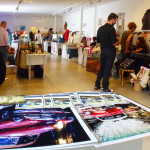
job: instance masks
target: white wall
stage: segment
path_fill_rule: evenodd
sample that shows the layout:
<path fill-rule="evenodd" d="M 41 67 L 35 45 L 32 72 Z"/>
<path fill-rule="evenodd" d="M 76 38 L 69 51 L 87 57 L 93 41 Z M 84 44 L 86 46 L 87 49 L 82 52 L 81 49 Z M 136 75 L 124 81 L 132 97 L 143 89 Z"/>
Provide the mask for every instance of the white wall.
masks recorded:
<path fill-rule="evenodd" d="M 109 3 L 99 6 L 91 8 L 84 8 L 83 15 L 84 16 L 83 21 L 83 31 L 84 31 L 90 35 L 91 37 L 95 35 L 96 35 L 97 29 L 99 28 L 98 24 L 98 20 L 102 18 L 105 22 L 106 21 L 108 16 L 111 12 L 118 13 L 125 13 L 125 30 L 127 30 L 127 26 L 129 22 L 135 22 L 137 25 L 137 30 L 141 29 L 142 25 L 142 18 L 147 9 L 150 9 L 150 0 L 120 0 L 113 2 Z M 81 18 L 80 12 L 81 14 L 80 9 L 75 13 L 73 13 L 69 15 L 64 16 L 63 19 L 63 25 L 65 21 L 68 23 L 68 29 L 71 31 L 75 31 L 79 30 L 80 32 L 80 16 Z"/>
<path fill-rule="evenodd" d="M 85 9 L 83 6 L 83 31 L 86 37 L 87 36 L 94 36 L 94 30 L 93 30 L 95 27 L 95 8 L 93 8 Z M 81 12 L 80 7 L 79 5 L 79 9 L 78 11 L 65 16 L 63 16 L 63 24 L 64 26 L 65 20 L 68 24 L 68 29 L 73 32 L 76 31 L 80 31 L 81 17 Z"/>
<path fill-rule="evenodd" d="M 10 30 L 12 32 L 16 31 L 18 29 L 18 25 L 26 25 L 26 29 L 28 33 L 30 31 L 30 27 L 33 26 L 34 26 L 38 27 L 36 28 L 41 30 L 41 32 L 47 32 L 49 28 L 54 28 L 54 17 L 52 16 L 41 16 L 43 17 L 37 16 L 20 16 L 4 15 L 0 15 L 0 23 L 3 20 L 7 21 L 7 26 Z M 62 31 L 62 17 L 57 17 L 57 21 L 56 30 L 57 32 Z"/>
<path fill-rule="evenodd" d="M 116 13 L 120 13 L 125 12 L 125 30 L 127 30 L 127 26 L 129 22 L 135 22 L 137 25 L 137 30 L 140 30 L 142 26 L 142 21 L 141 21 L 143 16 L 147 9 L 150 9 L 150 0 L 119 0 L 102 6 L 98 6 L 97 9 L 97 22 L 99 18 L 104 18 L 102 19 L 106 20 L 108 15 L 112 12 Z M 99 26 L 95 27 L 98 28 L 98 27 Z"/>

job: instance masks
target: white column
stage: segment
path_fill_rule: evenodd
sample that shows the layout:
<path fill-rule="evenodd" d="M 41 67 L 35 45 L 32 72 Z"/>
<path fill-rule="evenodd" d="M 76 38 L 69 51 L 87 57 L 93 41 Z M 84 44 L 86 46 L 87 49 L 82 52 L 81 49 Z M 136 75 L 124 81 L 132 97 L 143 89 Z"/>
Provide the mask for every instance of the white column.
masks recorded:
<path fill-rule="evenodd" d="M 54 33 L 56 33 L 57 29 L 57 16 L 55 14 L 54 23 Z"/>
<path fill-rule="evenodd" d="M 97 36 L 97 23 L 98 25 L 97 16 L 97 7 L 95 7 L 95 11 L 94 14 L 95 12 L 94 17 L 94 23 L 95 21 L 94 30 L 94 36 Z"/>
<path fill-rule="evenodd" d="M 81 5 L 81 18 L 80 31 L 80 42 L 82 39 L 82 31 L 83 19 L 83 5 Z"/>

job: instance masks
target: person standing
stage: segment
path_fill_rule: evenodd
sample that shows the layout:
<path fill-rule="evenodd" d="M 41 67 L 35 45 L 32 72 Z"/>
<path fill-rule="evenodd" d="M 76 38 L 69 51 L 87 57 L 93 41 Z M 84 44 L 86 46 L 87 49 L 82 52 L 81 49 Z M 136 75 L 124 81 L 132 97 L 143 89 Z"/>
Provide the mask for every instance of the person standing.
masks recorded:
<path fill-rule="evenodd" d="M 35 34 L 35 39 L 38 49 L 41 50 L 42 48 L 42 39 L 41 34 L 39 29 L 37 34 Z"/>
<path fill-rule="evenodd" d="M 7 27 L 7 23 L 6 21 L 2 21 L 0 27 L 0 85 L 4 82 L 6 74 L 6 64 L 8 53 L 8 49 L 10 44 L 9 43 L 9 39 L 8 32 L 4 29 Z"/>
<path fill-rule="evenodd" d="M 19 35 L 17 31 L 16 30 L 13 36 L 13 40 L 19 40 Z"/>
<path fill-rule="evenodd" d="M 108 17 L 107 23 L 99 28 L 97 32 L 97 43 L 100 43 L 101 45 L 101 55 L 100 59 L 101 63 L 100 69 L 98 74 L 97 77 L 95 84 L 94 90 L 97 90 L 101 88 L 100 83 L 103 78 L 102 86 L 103 86 L 102 92 L 111 92 L 111 90 L 109 88 L 109 79 L 111 72 L 112 67 L 116 54 L 116 50 L 115 45 L 117 41 L 116 36 L 116 32 L 114 27 L 112 26 L 117 23 L 118 17 L 115 13 L 111 13 Z"/>

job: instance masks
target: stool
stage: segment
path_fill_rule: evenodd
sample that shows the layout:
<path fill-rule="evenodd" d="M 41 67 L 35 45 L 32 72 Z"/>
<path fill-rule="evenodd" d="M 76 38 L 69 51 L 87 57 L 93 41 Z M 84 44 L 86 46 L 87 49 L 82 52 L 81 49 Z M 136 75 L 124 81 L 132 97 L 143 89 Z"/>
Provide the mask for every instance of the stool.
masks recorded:
<path fill-rule="evenodd" d="M 126 69 L 124 69 L 120 68 L 119 71 L 119 76 L 123 87 L 124 74 L 124 72 L 129 72 L 129 81 L 130 79 L 131 73 L 135 73 L 134 70 Z"/>
<path fill-rule="evenodd" d="M 13 65 L 6 65 L 6 68 L 11 69 L 11 73 L 15 73 L 17 69 L 17 66 Z"/>

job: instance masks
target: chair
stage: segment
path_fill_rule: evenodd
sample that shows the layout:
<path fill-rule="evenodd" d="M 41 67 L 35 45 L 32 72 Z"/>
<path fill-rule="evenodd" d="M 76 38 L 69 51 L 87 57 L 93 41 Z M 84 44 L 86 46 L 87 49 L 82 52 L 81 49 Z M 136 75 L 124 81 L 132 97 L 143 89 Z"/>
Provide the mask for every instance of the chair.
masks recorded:
<path fill-rule="evenodd" d="M 120 68 L 119 71 L 119 75 L 121 82 L 121 83 L 123 87 L 124 76 L 124 72 L 129 72 L 129 81 L 130 79 L 131 73 L 135 73 L 134 70 L 130 69 L 126 69 Z"/>

